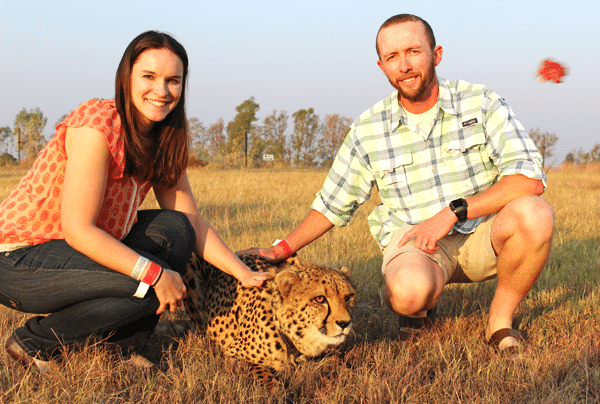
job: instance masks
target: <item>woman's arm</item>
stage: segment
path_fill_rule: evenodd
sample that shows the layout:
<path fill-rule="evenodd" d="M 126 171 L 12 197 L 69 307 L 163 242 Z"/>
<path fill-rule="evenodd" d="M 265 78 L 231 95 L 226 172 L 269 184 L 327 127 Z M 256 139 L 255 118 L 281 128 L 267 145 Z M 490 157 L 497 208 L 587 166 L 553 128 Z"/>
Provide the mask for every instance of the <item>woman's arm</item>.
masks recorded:
<path fill-rule="evenodd" d="M 79 128 L 68 128 L 66 132 L 66 145 L 67 159 L 61 206 L 61 220 L 63 232 L 67 243 L 93 260 L 104 266 L 126 275 L 130 275 L 139 257 L 137 253 L 95 225 L 104 200 L 110 156 L 108 145 L 103 134 L 93 128 L 81 127 Z M 185 295 L 185 286 L 176 272 L 166 270 L 164 274 L 154 288 L 161 303 L 158 313 L 162 312 L 168 305 L 171 311 L 175 311 Z"/>
<path fill-rule="evenodd" d="M 224 272 L 235 277 L 246 287 L 259 286 L 268 278 L 270 274 L 259 272 L 253 272 L 229 249 L 209 223 L 200 215 L 188 180 L 187 173 L 184 173 L 173 188 L 154 188 L 155 195 L 161 208 L 184 212 L 195 230 L 197 239 L 195 253 Z"/>
<path fill-rule="evenodd" d="M 139 255 L 124 245 L 104 231 L 98 228 L 95 224 L 103 203 L 107 180 L 110 155 L 107 143 L 103 135 L 97 130 L 87 127 L 67 128 L 66 139 L 67 160 L 61 205 L 61 222 L 66 241 L 74 248 L 100 264 L 126 275 L 130 275 Z M 105 253 L 110 250 L 110 254 Z"/>

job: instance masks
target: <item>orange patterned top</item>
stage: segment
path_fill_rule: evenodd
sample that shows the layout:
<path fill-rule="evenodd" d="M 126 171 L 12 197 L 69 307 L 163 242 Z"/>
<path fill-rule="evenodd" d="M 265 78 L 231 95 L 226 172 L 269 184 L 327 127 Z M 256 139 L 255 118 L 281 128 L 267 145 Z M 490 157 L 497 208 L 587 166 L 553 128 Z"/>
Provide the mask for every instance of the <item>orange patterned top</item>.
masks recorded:
<path fill-rule="evenodd" d="M 39 154 L 32 167 L 7 198 L 0 206 L 0 244 L 24 244 L 37 245 L 53 239 L 64 239 L 61 226 L 60 208 L 66 163 L 65 136 L 67 127 L 76 127 L 87 126 L 98 130 L 105 135 L 112 158 L 109 164 L 107 181 L 104 200 L 96 225 L 114 237 L 120 240 L 128 233 L 137 219 L 137 211 L 151 187 L 150 182 L 140 182 L 134 178 L 124 175 L 125 161 L 124 139 L 121 130 L 121 120 L 117 112 L 114 100 L 101 101 L 93 99 L 82 104 L 57 126 L 55 135 Z"/>

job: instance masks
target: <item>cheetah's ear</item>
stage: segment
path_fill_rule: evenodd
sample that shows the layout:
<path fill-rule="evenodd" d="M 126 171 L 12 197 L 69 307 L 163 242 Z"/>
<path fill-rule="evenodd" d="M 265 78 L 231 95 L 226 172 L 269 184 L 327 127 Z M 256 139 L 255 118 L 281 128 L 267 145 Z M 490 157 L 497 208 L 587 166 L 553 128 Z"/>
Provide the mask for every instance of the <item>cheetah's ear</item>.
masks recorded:
<path fill-rule="evenodd" d="M 300 260 L 295 252 L 291 257 L 289 257 L 282 262 L 284 263 L 291 266 L 296 266 L 300 265 Z"/>
<path fill-rule="evenodd" d="M 340 271 L 347 276 L 350 276 L 350 269 L 348 267 L 344 266 L 340 268 Z"/>
<path fill-rule="evenodd" d="M 292 288 L 295 283 L 299 282 L 300 278 L 296 273 L 289 271 L 283 271 L 276 275 L 275 282 L 279 291 L 283 298 L 287 298 Z"/>
<path fill-rule="evenodd" d="M 296 253 L 295 252 L 292 256 L 285 259 L 276 264 L 278 271 L 283 271 L 292 268 L 296 268 L 301 266 L 301 262 Z"/>

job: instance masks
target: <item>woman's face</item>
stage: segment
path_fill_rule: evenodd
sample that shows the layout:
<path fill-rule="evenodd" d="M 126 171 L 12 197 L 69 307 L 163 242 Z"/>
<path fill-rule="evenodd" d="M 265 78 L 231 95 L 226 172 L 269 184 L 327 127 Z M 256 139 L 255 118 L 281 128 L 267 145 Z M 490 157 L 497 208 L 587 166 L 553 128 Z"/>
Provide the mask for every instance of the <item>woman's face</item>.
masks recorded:
<path fill-rule="evenodd" d="M 165 48 L 159 49 L 148 49 L 140 54 L 132 67 L 131 80 L 131 97 L 138 113 L 136 115 L 139 130 L 146 134 L 150 132 L 155 122 L 161 122 L 173 110 L 179 101 L 183 87 L 183 64 L 180 58 L 171 51 Z"/>

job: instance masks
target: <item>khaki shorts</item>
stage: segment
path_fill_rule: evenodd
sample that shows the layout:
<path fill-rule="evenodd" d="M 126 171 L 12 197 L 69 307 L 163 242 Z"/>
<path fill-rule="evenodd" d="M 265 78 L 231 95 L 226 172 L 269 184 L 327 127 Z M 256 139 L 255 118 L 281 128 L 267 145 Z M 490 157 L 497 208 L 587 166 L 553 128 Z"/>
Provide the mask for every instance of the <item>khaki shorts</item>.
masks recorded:
<path fill-rule="evenodd" d="M 456 232 L 441 239 L 437 244 L 441 247 L 435 254 L 428 254 L 414 246 L 414 238 L 410 239 L 402 248 L 396 247 L 402 236 L 414 226 L 406 226 L 394 232 L 390 242 L 383 253 L 382 273 L 393 258 L 405 252 L 418 252 L 428 256 L 440 265 L 445 277 L 445 283 L 459 283 L 480 282 L 495 278 L 497 271 L 497 257 L 493 249 L 491 241 L 491 230 L 495 215 L 490 215 L 485 218 L 472 234 L 464 234 Z"/>

